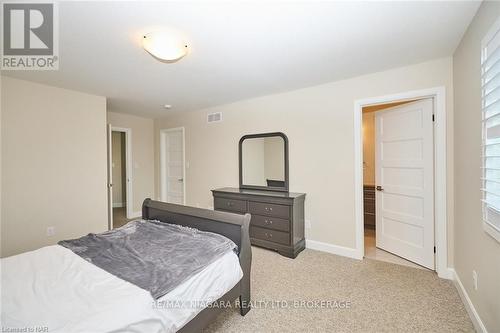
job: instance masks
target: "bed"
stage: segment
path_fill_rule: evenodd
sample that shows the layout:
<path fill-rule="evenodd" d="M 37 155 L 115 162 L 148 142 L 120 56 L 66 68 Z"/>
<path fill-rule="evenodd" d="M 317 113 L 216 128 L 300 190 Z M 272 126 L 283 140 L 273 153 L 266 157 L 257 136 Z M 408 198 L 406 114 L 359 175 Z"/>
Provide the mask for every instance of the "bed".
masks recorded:
<path fill-rule="evenodd" d="M 242 316 L 250 310 L 250 284 L 251 252 L 249 236 L 250 215 L 241 215 L 164 203 L 147 199 L 143 202 L 142 215 L 143 220 L 155 220 L 170 224 L 192 228 L 225 236 L 237 245 L 237 251 L 226 253 L 199 272 L 156 300 L 146 291 L 86 261 L 65 247 L 56 245 L 2 259 L 2 328 L 23 328 L 29 331 L 72 332 L 197 332 L 213 321 L 226 305 L 234 306 L 236 299 Z M 194 300 L 200 301 L 193 307 L 176 307 L 177 301 Z M 215 301 L 220 306 L 209 306 Z"/>

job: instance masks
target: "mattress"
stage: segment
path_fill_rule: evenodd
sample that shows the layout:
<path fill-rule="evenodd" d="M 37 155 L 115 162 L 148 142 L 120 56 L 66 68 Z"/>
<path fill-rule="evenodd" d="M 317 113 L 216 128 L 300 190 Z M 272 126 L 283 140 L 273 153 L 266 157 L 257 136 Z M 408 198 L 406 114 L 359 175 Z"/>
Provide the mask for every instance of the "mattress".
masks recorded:
<path fill-rule="evenodd" d="M 7 258 L 1 259 L 1 324 L 2 328 L 42 329 L 52 332 L 174 332 L 182 327 L 199 313 L 207 303 L 219 298 L 234 287 L 243 276 L 237 255 L 230 251 L 156 301 L 152 297 L 149 292 L 111 274 L 86 261 L 71 251 L 58 245 L 54 245 Z"/>

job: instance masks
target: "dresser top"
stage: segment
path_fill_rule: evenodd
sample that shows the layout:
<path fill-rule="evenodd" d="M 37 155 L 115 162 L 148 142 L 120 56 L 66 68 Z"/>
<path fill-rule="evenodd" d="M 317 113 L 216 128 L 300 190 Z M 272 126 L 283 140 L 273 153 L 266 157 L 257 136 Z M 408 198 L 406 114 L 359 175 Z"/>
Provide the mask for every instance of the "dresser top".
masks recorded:
<path fill-rule="evenodd" d="M 219 192 L 235 194 L 240 194 L 253 195 L 270 197 L 287 198 L 298 198 L 306 195 L 303 193 L 283 192 L 275 191 L 255 190 L 235 188 L 229 187 L 221 188 L 212 190 L 212 192 Z"/>

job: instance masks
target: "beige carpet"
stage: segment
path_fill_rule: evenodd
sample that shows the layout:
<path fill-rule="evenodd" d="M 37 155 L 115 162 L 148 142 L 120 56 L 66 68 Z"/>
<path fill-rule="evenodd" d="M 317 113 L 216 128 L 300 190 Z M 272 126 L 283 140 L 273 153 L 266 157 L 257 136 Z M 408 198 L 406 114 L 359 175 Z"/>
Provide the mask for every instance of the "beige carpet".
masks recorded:
<path fill-rule="evenodd" d="M 283 257 L 271 251 L 253 247 L 252 276 L 252 301 L 274 300 L 278 301 L 285 300 L 290 304 L 296 300 L 320 300 L 352 303 L 349 309 L 318 309 L 297 308 L 265 309 L 253 308 L 245 317 L 241 317 L 235 308 L 226 309 L 211 326 L 207 327 L 206 332 L 474 332 L 472 324 L 452 282 L 438 278 L 433 272 L 367 259 L 360 261 L 311 250 L 305 250 L 294 260 Z"/>

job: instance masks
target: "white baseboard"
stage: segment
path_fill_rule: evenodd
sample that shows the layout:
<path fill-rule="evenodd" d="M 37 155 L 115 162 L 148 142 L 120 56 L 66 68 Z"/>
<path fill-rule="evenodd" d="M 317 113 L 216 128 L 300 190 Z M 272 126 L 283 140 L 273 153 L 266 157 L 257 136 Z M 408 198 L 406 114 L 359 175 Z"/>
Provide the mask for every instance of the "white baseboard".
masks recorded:
<path fill-rule="evenodd" d="M 456 287 L 458 291 L 460 297 L 470 317 L 476 331 L 482 333 L 487 333 L 487 330 L 475 308 L 471 300 L 460 279 L 455 270 L 450 268 L 451 274 L 453 274 L 453 280 Z"/>
<path fill-rule="evenodd" d="M 316 250 L 333 254 L 347 257 L 357 259 L 361 259 L 356 249 L 331 244 L 317 241 L 311 240 L 306 239 L 306 248 Z"/>
<path fill-rule="evenodd" d="M 449 268 L 449 267 L 443 272 L 437 272 L 439 277 L 443 279 L 452 280 L 454 281 L 455 279 L 455 272 L 453 268 Z"/>
<path fill-rule="evenodd" d="M 113 203 L 113 208 L 120 208 L 125 207 L 125 203 Z"/>
<path fill-rule="evenodd" d="M 127 216 L 128 219 L 130 219 L 142 217 L 142 211 L 137 211 L 139 212 L 132 212 L 132 215 L 131 216 Z"/>

